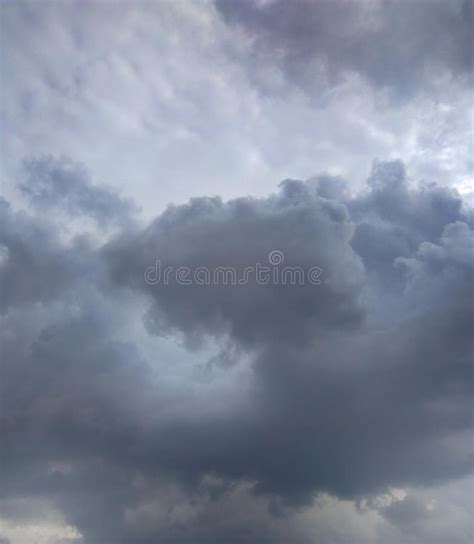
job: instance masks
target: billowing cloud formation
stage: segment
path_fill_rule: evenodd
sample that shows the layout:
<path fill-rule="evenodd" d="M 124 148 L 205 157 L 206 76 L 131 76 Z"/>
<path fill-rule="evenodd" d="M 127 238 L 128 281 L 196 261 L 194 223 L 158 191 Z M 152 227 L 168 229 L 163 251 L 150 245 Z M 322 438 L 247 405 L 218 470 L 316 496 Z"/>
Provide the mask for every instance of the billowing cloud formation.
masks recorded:
<path fill-rule="evenodd" d="M 363 318 L 363 309 L 358 300 L 364 278 L 363 263 L 350 244 L 354 229 L 344 205 L 318 196 L 315 187 L 311 188 L 303 182 L 287 180 L 281 184 L 279 193 L 265 199 L 243 198 L 224 203 L 218 198 L 201 198 L 192 200 L 188 205 L 170 208 L 155 221 L 139 239 L 121 240 L 107 250 L 113 274 L 120 282 L 145 285 L 142 271 L 159 260 L 162 268 L 187 266 L 192 272 L 204 267 L 214 275 L 219 267 L 236 271 L 235 277 L 228 276 L 221 281 L 236 285 L 217 286 L 211 277 L 211 285 L 174 285 L 171 281 L 164 289 L 162 285 L 149 285 L 148 294 L 157 302 L 150 314 L 150 321 L 155 321 L 156 329 L 168 325 L 187 334 L 206 333 L 210 335 L 229 333 L 231 339 L 246 348 L 270 344 L 276 341 L 291 345 L 309 341 L 316 331 L 355 325 Z M 311 269 L 319 269 L 332 283 L 318 289 L 306 278 L 290 276 L 274 280 L 274 272 L 279 270 L 270 262 L 273 249 L 282 253 L 282 275 L 286 265 L 302 268 L 306 277 Z M 256 268 L 261 265 L 261 273 L 257 278 L 257 270 L 245 277 L 245 269 Z"/>
<path fill-rule="evenodd" d="M 66 238 L 41 215 L 14 211 L 5 201 L 2 205 L 2 411 L 3 509 L 10 520 L 21 519 L 20 501 L 49 504 L 81 536 L 69 536 L 70 541 L 98 544 L 110 543 L 335 542 L 351 536 L 351 542 L 425 542 L 435 530 L 432 512 L 438 510 L 416 487 L 445 485 L 472 472 L 471 433 L 473 283 L 472 225 L 458 192 L 429 185 L 411 189 L 402 162 L 375 163 L 366 192 L 351 197 L 342 181 L 325 176 L 307 182 L 287 180 L 270 197 L 229 200 L 203 197 L 169 208 L 145 228 L 130 223 L 102 244 L 81 233 Z M 279 270 L 285 265 L 321 269 L 320 283 L 296 285 L 248 280 L 245 284 L 189 285 L 145 281 L 145 270 L 159 260 L 163 266 L 198 268 L 234 267 L 239 273 L 258 262 Z M 67 180 L 69 162 L 31 161 L 29 182 L 33 192 L 47 180 Z M 71 193 L 47 201 L 77 215 L 81 210 L 76 196 L 93 189 L 85 182 L 71 181 Z M 466 529 L 458 532 L 449 512 L 443 510 L 447 524 L 439 534 L 463 543 L 470 540 L 466 517 L 458 516 Z M 268 254 L 276 249 L 283 253 L 283 264 L 268 263 Z M 198 364 L 208 351 L 218 350 L 204 370 Z M 165 343 L 176 336 L 185 339 L 185 348 Z M 119 197 L 102 193 L 112 209 Z M 400 497 L 393 488 L 412 489 Z M 331 515 L 343 521 L 330 524 Z"/>

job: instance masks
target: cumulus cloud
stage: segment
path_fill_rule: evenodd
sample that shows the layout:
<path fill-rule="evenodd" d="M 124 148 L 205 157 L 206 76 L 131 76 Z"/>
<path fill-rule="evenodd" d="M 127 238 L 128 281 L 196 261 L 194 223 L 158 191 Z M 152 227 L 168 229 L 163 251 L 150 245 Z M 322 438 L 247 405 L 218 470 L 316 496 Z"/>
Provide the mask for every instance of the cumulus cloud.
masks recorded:
<path fill-rule="evenodd" d="M 193 199 L 188 205 L 171 207 L 152 223 L 141 236 L 114 242 L 106 250 L 112 274 L 119 283 L 131 284 L 145 290 L 156 303 L 149 315 L 149 325 L 158 331 L 169 326 L 191 335 L 205 333 L 211 335 L 228 333 L 232 340 L 247 347 L 279 340 L 283 343 L 297 343 L 303 341 L 317 329 L 328 329 L 356 325 L 364 316 L 359 297 L 364 279 L 364 270 L 360 259 L 349 244 L 354 229 L 345 207 L 337 202 L 318 197 L 315 189 L 300 181 L 288 180 L 283 182 L 278 193 L 264 199 L 241 198 L 224 203 L 218 198 Z M 203 266 L 214 274 L 218 267 L 232 267 L 236 272 L 235 278 L 228 277 L 229 286 L 204 285 L 174 286 L 149 285 L 143 281 L 143 271 L 158 260 L 162 268 L 186 266 L 193 271 Z M 321 271 L 321 282 L 329 282 L 318 289 L 307 280 L 294 289 L 289 276 L 285 285 L 280 281 L 273 282 L 274 267 L 268 257 L 275 250 L 283 253 L 282 272 L 285 266 L 299 266 L 306 273 L 317 266 Z M 244 286 L 239 284 L 245 277 L 245 268 L 257 268 L 257 262 L 266 268 L 259 279 L 254 271 Z"/>
<path fill-rule="evenodd" d="M 66 239 L 43 218 L 41 200 L 34 215 L 3 205 L 4 223 L 2 354 L 3 500 L 48 501 L 88 544 L 110 542 L 306 542 L 316 539 L 330 543 L 351 536 L 353 542 L 397 541 L 396 525 L 402 525 L 408 542 L 425 542 L 430 515 L 421 499 L 408 498 L 384 507 L 372 499 L 394 487 L 427 488 L 467 477 L 473 469 L 470 451 L 472 424 L 472 229 L 458 193 L 431 185 L 410 188 L 402 162 L 375 163 L 366 192 L 351 197 L 342 181 L 323 176 L 306 181 L 286 180 L 269 197 L 229 199 L 203 197 L 167 209 L 146 227 L 125 227 L 100 245 L 85 242 L 80 232 Z M 209 285 L 146 282 L 145 270 L 159 258 L 164 266 L 214 269 L 219 266 L 233 266 L 239 272 L 259 261 L 273 269 L 288 265 L 322 269 L 321 283 L 297 285 L 248 283 Z M 227 364 L 209 367 L 211 386 L 206 396 L 197 395 L 196 376 L 188 373 L 210 344 L 231 358 Z M 182 368 L 161 349 L 144 351 L 142 344 L 163 337 L 184 339 L 189 358 Z M 234 401 L 217 395 L 214 405 L 208 399 L 220 388 L 216 374 L 242 371 L 246 380 L 232 382 Z M 77 184 L 66 187 L 61 202 L 76 199 Z M 285 262 L 270 264 L 268 254 L 278 248 Z M 336 529 L 328 520 L 338 512 L 347 521 Z M 469 528 L 456 533 L 459 542 L 469 541 Z M 166 380 L 173 372 L 177 380 L 172 388 Z M 365 511 L 355 507 L 363 500 L 369 501 Z"/>
<path fill-rule="evenodd" d="M 0 240 L 2 251 L 1 279 L 3 288 L 1 305 L 2 309 L 19 305 L 23 302 L 45 301 L 61 295 L 69 286 L 73 278 L 84 272 L 88 273 L 88 264 L 84 260 L 84 253 L 87 253 L 87 241 L 76 240 L 70 248 L 65 248 L 58 240 L 56 229 L 46 222 L 36 221 L 23 212 L 12 210 L 10 204 L 4 200 L 0 200 L 0 214 L 2 229 Z"/>
<path fill-rule="evenodd" d="M 77 215 L 92 217 L 100 226 L 127 220 L 134 210 L 132 202 L 120 198 L 113 192 L 101 186 L 93 185 L 85 168 L 81 165 L 66 158 L 57 159 L 50 156 L 37 159 L 32 159 L 24 161 L 24 181 L 20 184 L 20 189 L 33 204 L 35 208 L 47 210 L 63 209 L 70 218 Z"/>
<path fill-rule="evenodd" d="M 7 136 L 2 145 L 2 195 L 0 202 L 0 283 L 1 429 L 0 543 L 14 544 L 263 544 L 447 544 L 473 541 L 472 460 L 472 341 L 474 281 L 472 190 L 472 0 L 394 2 L 390 0 L 205 0 L 201 2 L 34 2 L 2 2 L 2 119 Z"/>

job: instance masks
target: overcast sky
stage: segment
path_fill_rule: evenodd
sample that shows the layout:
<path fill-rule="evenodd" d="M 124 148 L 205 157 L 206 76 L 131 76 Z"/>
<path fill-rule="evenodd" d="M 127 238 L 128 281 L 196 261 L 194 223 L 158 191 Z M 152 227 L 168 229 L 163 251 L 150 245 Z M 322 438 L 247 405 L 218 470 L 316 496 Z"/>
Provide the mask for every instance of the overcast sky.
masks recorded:
<path fill-rule="evenodd" d="M 0 229 L 1 467 L 0 544 L 470 544 L 473 540 L 473 238 L 473 0 L 111 0 L 1 1 L 1 99 L 2 119 Z M 299 269 L 304 281 L 283 282 L 284 266 Z M 219 267 L 230 267 L 237 277 L 214 274 Z M 257 262 L 269 271 L 266 279 L 256 275 Z M 175 273 L 181 266 L 189 272 L 184 282 Z M 174 269 L 165 281 L 164 266 Z"/>

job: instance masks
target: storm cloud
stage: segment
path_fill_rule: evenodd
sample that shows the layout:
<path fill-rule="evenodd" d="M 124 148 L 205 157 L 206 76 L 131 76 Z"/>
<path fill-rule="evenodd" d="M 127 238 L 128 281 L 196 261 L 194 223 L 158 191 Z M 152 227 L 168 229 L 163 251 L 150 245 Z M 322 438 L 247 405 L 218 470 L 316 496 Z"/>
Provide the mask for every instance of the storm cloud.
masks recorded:
<path fill-rule="evenodd" d="M 241 198 L 229 201 L 204 197 L 169 208 L 144 228 L 125 229 L 98 247 L 79 234 L 65 240 L 41 223 L 45 220 L 3 206 L 5 230 L 2 285 L 6 286 L 2 331 L 3 420 L 4 502 L 25 497 L 50 500 L 87 542 L 222 542 L 307 541 L 309 529 L 293 517 L 325 494 L 344 500 L 362 500 L 398 487 L 441 484 L 467 475 L 471 472 L 472 408 L 472 231 L 458 193 L 433 186 L 408 189 L 403 163 L 375 163 L 366 193 L 352 197 L 342 190 L 333 191 L 338 198 L 328 198 L 328 177 L 282 181 L 276 193 L 264 198 Z M 204 399 L 181 387 L 172 393 L 159 379 L 167 366 L 135 345 L 140 339 L 125 331 L 132 317 L 143 321 L 143 334 L 153 337 L 182 337 L 192 365 L 210 342 L 220 347 L 210 373 L 231 373 L 244 367 L 246 378 L 230 406 L 221 399 L 204 411 Z M 286 262 L 306 268 L 317 265 L 323 271 L 321 284 L 289 285 L 249 283 L 245 285 L 149 285 L 143 271 L 157 259 L 170 266 L 206 267 L 229 266 L 241 269 L 267 257 L 277 247 Z M 399 519 L 410 503 L 404 502 L 384 509 L 384 516 L 391 521 Z M 233 511 L 243 512 L 250 501 L 263 512 L 241 520 Z M 21 271 L 36 281 L 29 295 Z M 220 362 L 232 348 L 231 362 Z"/>
<path fill-rule="evenodd" d="M 64 3 L 2 2 L 2 115 L 6 136 L 2 150 L 2 196 L 0 200 L 0 461 L 0 543 L 16 544 L 466 544 L 473 539 L 473 376 L 474 272 L 472 192 L 472 1 L 228 0 Z"/>

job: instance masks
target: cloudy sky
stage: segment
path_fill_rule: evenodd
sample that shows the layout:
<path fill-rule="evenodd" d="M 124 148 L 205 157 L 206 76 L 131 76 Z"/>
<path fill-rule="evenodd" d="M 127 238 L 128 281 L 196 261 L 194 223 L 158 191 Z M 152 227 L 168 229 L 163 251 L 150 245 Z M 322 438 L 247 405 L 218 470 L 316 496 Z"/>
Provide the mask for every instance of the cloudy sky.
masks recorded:
<path fill-rule="evenodd" d="M 1 0 L 1 103 L 4 138 L 1 145 L 0 264 L 1 429 L 0 544 L 467 544 L 473 542 L 473 271 L 473 0 L 29 0 Z"/>

